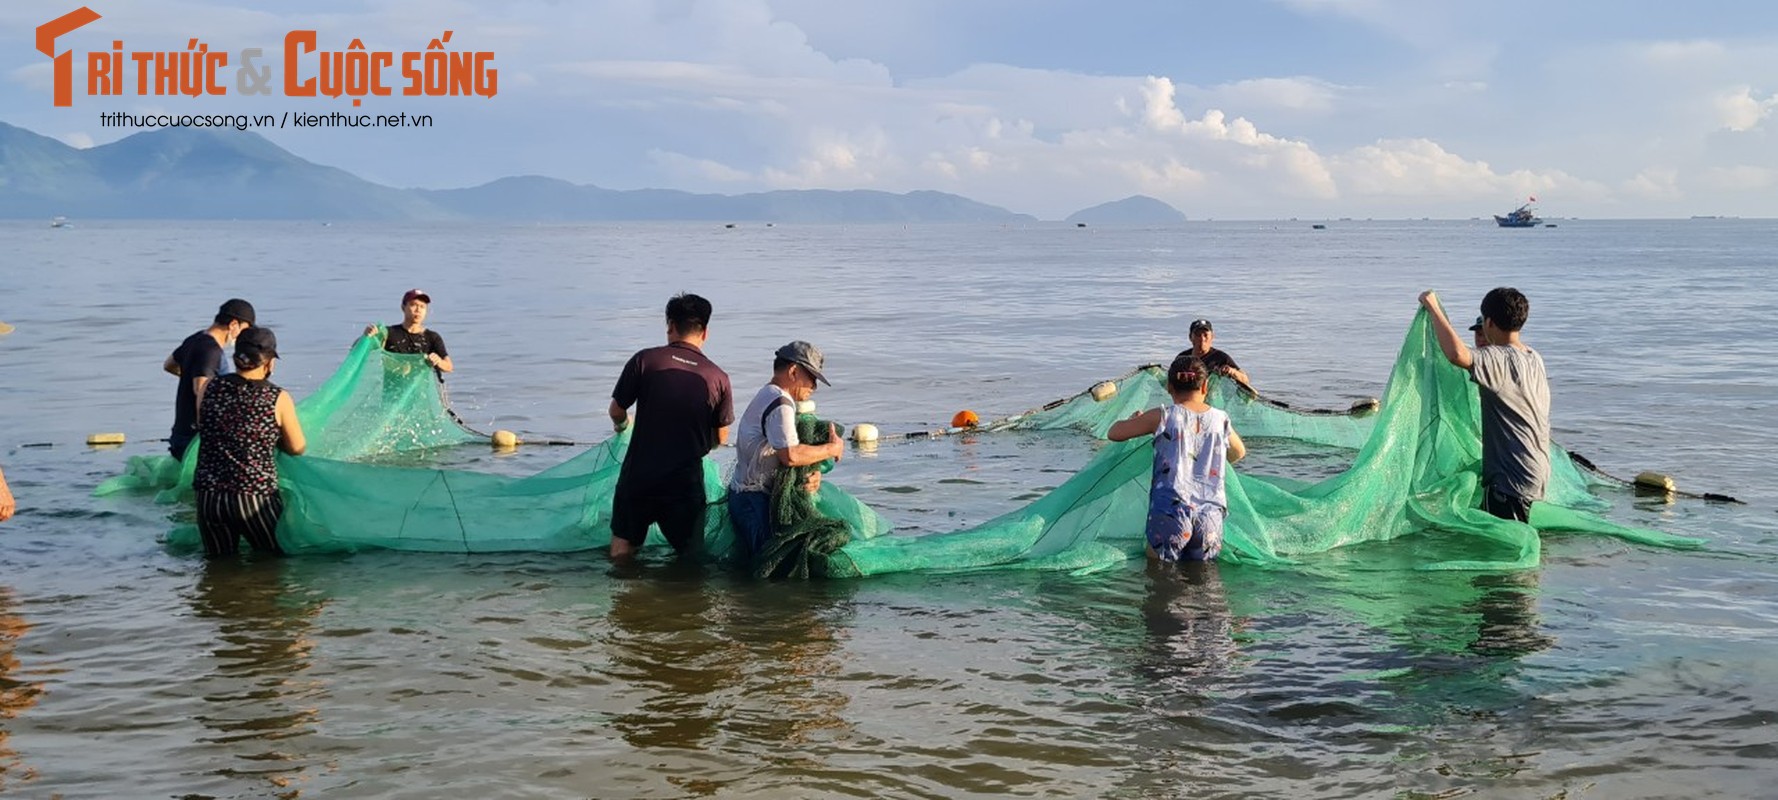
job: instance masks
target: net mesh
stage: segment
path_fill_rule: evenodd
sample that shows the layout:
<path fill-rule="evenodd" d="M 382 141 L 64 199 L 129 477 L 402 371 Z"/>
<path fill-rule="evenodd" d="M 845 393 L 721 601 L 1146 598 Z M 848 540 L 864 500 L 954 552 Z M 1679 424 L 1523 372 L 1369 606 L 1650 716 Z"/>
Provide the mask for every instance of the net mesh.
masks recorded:
<path fill-rule="evenodd" d="M 1445 362 L 1422 311 L 1407 332 L 1380 404 L 1373 413 L 1306 413 L 1249 395 L 1222 381 L 1213 385 L 1212 403 L 1226 409 L 1250 447 L 1295 443 L 1348 454 L 1350 465 L 1332 477 L 1312 482 L 1229 471 L 1223 560 L 1264 565 L 1304 565 L 1311 554 L 1416 535 L 1415 543 L 1385 560 L 1399 568 L 1403 558 L 1422 570 L 1523 569 L 1539 563 L 1540 531 L 1591 533 L 1662 547 L 1697 547 L 1696 540 L 1614 523 L 1598 515 L 1608 504 L 1592 493 L 1589 477 L 1556 448 L 1548 498 L 1534 506 L 1530 525 L 1498 519 L 1479 510 L 1479 399 L 1465 372 Z M 622 433 L 548 470 L 521 478 L 425 467 L 425 450 L 483 438 L 456 421 L 420 357 L 384 353 L 368 338 L 356 345 L 335 375 L 297 407 L 311 446 L 303 458 L 279 457 L 280 487 L 287 501 L 277 537 L 293 553 L 388 549 L 437 552 L 574 551 L 607 546 L 612 493 L 629 435 Z M 820 515 L 847 523 L 852 540 L 814 565 L 813 573 L 845 578 L 898 572 L 1009 569 L 1093 571 L 1141 554 L 1153 449 L 1150 439 L 1106 444 L 1070 479 L 1027 505 L 963 531 L 900 537 L 880 514 L 831 482 L 823 481 L 815 501 Z M 981 427 L 983 431 L 1079 429 L 1101 438 L 1113 421 L 1169 402 L 1157 368 L 1125 375 L 1114 395 L 1095 401 L 1090 393 Z M 166 456 L 132 459 L 127 473 L 103 483 L 98 493 L 155 490 L 168 502 L 188 497 L 195 446 L 183 465 Z M 730 556 L 735 540 L 728 521 L 722 470 L 706 458 L 707 552 Z M 168 537 L 175 546 L 196 548 L 196 528 L 184 525 Z"/>

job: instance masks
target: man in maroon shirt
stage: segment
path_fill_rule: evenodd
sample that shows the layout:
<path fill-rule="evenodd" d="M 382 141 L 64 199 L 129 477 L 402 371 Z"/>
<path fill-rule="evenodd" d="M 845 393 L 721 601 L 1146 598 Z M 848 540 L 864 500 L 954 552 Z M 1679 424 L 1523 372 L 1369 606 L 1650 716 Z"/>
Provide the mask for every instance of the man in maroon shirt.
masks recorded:
<path fill-rule="evenodd" d="M 696 556 L 703 545 L 707 502 L 705 493 L 703 459 L 710 451 L 726 442 L 734 414 L 729 376 L 702 353 L 712 309 L 708 300 L 693 294 L 679 294 L 666 305 L 667 345 L 639 351 L 627 362 L 614 389 L 608 413 L 619 433 L 630 425 L 629 407 L 635 404 L 638 414 L 614 493 L 610 555 L 616 561 L 630 560 L 644 541 L 651 524 L 655 524 L 680 556 Z"/>

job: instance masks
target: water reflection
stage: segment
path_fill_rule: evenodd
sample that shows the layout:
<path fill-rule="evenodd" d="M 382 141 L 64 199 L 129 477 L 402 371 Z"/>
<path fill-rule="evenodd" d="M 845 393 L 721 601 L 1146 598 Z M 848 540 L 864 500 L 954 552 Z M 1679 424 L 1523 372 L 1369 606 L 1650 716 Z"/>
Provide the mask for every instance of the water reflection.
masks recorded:
<path fill-rule="evenodd" d="M 677 563 L 650 567 L 620 582 L 610 614 L 613 675 L 631 685 L 636 699 L 632 710 L 616 716 L 611 722 L 626 742 L 639 749 L 664 748 L 743 750 L 796 758 L 781 748 L 787 743 L 806 743 L 842 734 L 850 725 L 841 715 L 850 697 L 835 687 L 842 666 L 837 654 L 845 643 L 853 582 L 762 583 L 721 574 L 706 566 Z"/>
<path fill-rule="evenodd" d="M 30 630 L 31 624 L 16 612 L 17 601 L 10 588 L 0 587 L 0 721 L 7 724 L 0 724 L 0 792 L 19 789 L 21 785 L 37 779 L 36 772 L 25 764 L 10 744 L 10 721 L 26 710 L 36 705 L 44 690 L 44 682 L 25 680 L 20 674 L 20 663 L 16 653 L 19 640 Z"/>
<path fill-rule="evenodd" d="M 278 790 L 277 797 L 300 797 L 302 781 L 313 777 L 314 761 L 299 752 L 293 744 L 313 732 L 320 715 L 315 705 L 326 693 L 319 682 L 305 676 L 311 665 L 313 622 L 325 603 L 289 575 L 297 566 L 289 558 L 206 562 L 190 599 L 195 618 L 215 620 L 218 627 L 213 672 L 193 682 L 198 694 L 206 704 L 197 720 L 210 730 L 200 741 L 224 752 L 226 760 L 209 771 L 212 776 L 261 779 Z"/>
<path fill-rule="evenodd" d="M 1231 668 L 1238 654 L 1235 638 L 1237 623 L 1230 610 L 1227 593 L 1216 562 L 1167 564 L 1150 560 L 1147 567 L 1147 591 L 1142 603 L 1141 612 L 1147 633 L 1146 646 L 1150 657 L 1143 662 L 1149 678 L 1159 683 L 1201 688 L 1201 679 L 1222 675 Z"/>
<path fill-rule="evenodd" d="M 750 660 L 747 693 L 734 725 L 736 734 L 765 746 L 783 743 L 800 745 L 832 740 L 849 732 L 852 724 L 842 716 L 851 696 L 837 685 L 844 666 L 839 654 L 849 636 L 852 607 L 850 602 L 859 582 L 850 580 L 791 583 L 750 583 L 729 593 L 734 603 L 727 617 L 727 636 L 747 643 Z M 796 758 L 798 754 L 773 748 L 779 758 Z"/>
<path fill-rule="evenodd" d="M 1547 649 L 1555 644 L 1555 639 L 1543 633 L 1537 607 L 1537 598 L 1541 572 L 1528 570 L 1519 572 L 1479 575 L 1471 581 L 1479 593 L 1469 607 L 1479 618 L 1475 639 L 1469 644 L 1468 649 L 1478 654 L 1494 656 L 1521 657 Z"/>
<path fill-rule="evenodd" d="M 741 679 L 742 645 L 718 633 L 725 611 L 720 602 L 720 590 L 712 587 L 704 565 L 677 561 L 666 566 L 635 569 L 619 576 L 622 586 L 615 591 L 609 617 L 612 627 L 610 644 L 613 676 L 627 683 L 640 699 L 631 710 L 611 720 L 626 742 L 639 749 L 664 748 L 707 748 L 730 704 L 729 695 Z"/>

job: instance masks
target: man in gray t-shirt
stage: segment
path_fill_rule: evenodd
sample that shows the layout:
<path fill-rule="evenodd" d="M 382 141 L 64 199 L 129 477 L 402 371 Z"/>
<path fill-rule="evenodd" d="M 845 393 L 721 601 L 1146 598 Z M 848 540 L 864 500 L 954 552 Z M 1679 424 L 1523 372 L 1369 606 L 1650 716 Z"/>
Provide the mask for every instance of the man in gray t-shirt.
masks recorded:
<path fill-rule="evenodd" d="M 1421 294 L 1420 303 L 1428 309 L 1443 354 L 1454 365 L 1466 369 L 1480 390 L 1483 461 L 1484 510 L 1500 518 L 1528 521 L 1530 504 L 1543 498 L 1550 471 L 1550 397 L 1546 370 L 1540 355 L 1521 341 L 1519 332 L 1529 315 L 1529 301 L 1517 289 L 1501 286 L 1487 293 L 1481 304 L 1480 334 L 1488 344 L 1472 350 L 1462 343 L 1431 290 Z"/>
<path fill-rule="evenodd" d="M 813 344 L 796 340 L 778 349 L 774 356 L 773 377 L 752 400 L 738 420 L 736 465 L 730 481 L 728 503 L 732 526 L 748 559 L 756 558 L 770 537 L 770 497 L 778 468 L 804 466 L 843 456 L 843 444 L 832 428 L 826 444 L 803 444 L 798 439 L 794 423 L 796 403 L 810 398 L 819 383 L 828 383 L 823 373 L 824 356 Z"/>

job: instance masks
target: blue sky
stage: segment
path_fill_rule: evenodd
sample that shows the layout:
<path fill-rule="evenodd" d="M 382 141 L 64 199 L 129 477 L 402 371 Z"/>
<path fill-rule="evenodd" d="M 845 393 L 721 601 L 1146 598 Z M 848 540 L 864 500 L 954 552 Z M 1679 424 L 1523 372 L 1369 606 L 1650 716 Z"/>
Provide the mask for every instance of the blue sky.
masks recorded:
<path fill-rule="evenodd" d="M 1547 215 L 1602 217 L 1778 214 L 1778 5 L 1714 2 L 1449 3 L 1406 0 L 1226 0 L 1222 2 L 1061 2 L 1057 0 L 595 0 L 499 3 L 407 0 L 273 4 L 101 0 L 88 4 L 105 18 L 63 40 L 77 55 L 123 38 L 127 50 L 181 50 L 192 35 L 229 52 L 256 45 L 275 55 L 286 30 L 312 27 L 334 49 L 359 36 L 373 49 L 416 50 L 447 27 L 461 48 L 494 50 L 501 76 L 496 98 L 367 99 L 367 111 L 434 114 L 437 126 L 424 130 L 265 130 L 260 133 L 300 156 L 394 186 L 458 187 L 516 174 L 539 174 L 615 188 L 661 187 L 730 193 L 778 188 L 938 189 L 1049 218 L 1137 192 L 1162 198 L 1195 218 L 1277 218 L 1293 216 L 1466 217 L 1501 212 L 1534 193 Z M 272 113 L 350 111 L 349 101 L 326 98 L 87 98 L 63 110 L 49 104 L 50 62 L 31 47 L 33 27 L 77 6 L 10 3 L 0 11 L 0 119 L 84 147 L 130 133 L 98 126 L 99 111 Z"/>

